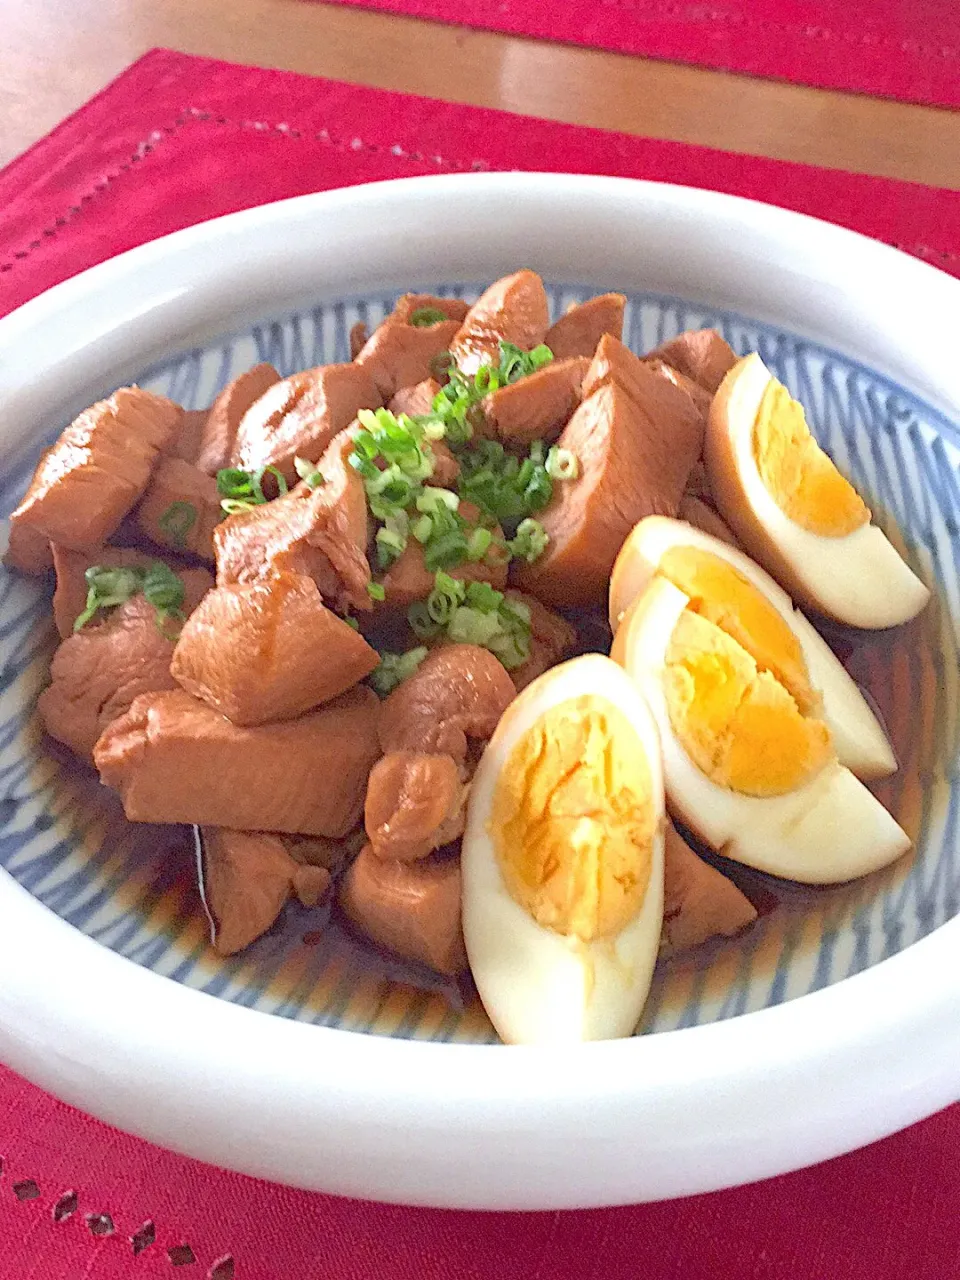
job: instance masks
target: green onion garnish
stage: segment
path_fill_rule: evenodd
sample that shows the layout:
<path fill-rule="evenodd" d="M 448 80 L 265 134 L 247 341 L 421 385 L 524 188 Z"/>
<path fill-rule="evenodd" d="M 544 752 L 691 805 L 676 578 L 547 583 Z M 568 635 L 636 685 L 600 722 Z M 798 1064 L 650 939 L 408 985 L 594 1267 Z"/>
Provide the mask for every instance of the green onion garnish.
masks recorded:
<path fill-rule="evenodd" d="M 437 307 L 422 307 L 413 311 L 409 318 L 409 324 L 418 327 L 431 327 L 448 319 L 447 315 Z"/>
<path fill-rule="evenodd" d="M 315 489 L 325 484 L 325 479 L 321 472 L 317 469 L 315 464 L 306 459 L 295 455 L 294 462 L 294 467 L 301 480 L 305 481 L 311 489 Z"/>
<path fill-rule="evenodd" d="M 371 599 L 381 602 L 385 600 L 385 588 L 381 584 L 374 582 L 367 583 L 367 591 Z"/>
<path fill-rule="evenodd" d="M 560 481 L 571 481 L 577 479 L 579 475 L 579 461 L 575 454 L 568 450 L 553 446 L 549 451 L 544 465 L 547 474 L 552 479 Z"/>
<path fill-rule="evenodd" d="M 184 585 L 181 578 L 162 561 L 154 561 L 147 568 L 92 566 L 86 570 L 85 577 L 88 589 L 85 607 L 74 623 L 74 631 L 78 632 L 100 611 L 121 605 L 140 591 L 157 612 L 157 621 L 160 628 L 170 618 L 183 621 Z"/>
<path fill-rule="evenodd" d="M 428 653 L 427 648 L 420 646 L 401 654 L 386 652 L 381 653 L 380 662 L 369 677 L 372 687 L 382 697 L 386 696 L 416 671 Z"/>
<path fill-rule="evenodd" d="M 179 548 L 185 548 L 187 535 L 196 523 L 198 515 L 196 507 L 191 503 L 184 501 L 176 501 L 171 503 L 158 519 L 158 525 L 173 545 Z"/>
<path fill-rule="evenodd" d="M 269 501 L 263 489 L 263 479 L 268 473 L 275 478 L 279 497 L 288 493 L 288 486 L 285 478 L 277 467 L 270 465 L 251 471 L 235 468 L 225 468 L 218 471 L 216 479 L 218 491 L 221 496 L 221 507 L 229 515 L 250 510 Z"/>
<path fill-rule="evenodd" d="M 529 518 L 522 521 L 518 527 L 515 536 L 507 545 L 512 557 L 532 562 L 542 554 L 548 543 L 549 539 L 543 527 L 538 521 Z"/>
<path fill-rule="evenodd" d="M 491 518 L 505 525 L 514 524 L 545 507 L 553 496 L 553 482 L 542 460 L 543 451 L 540 442 L 535 442 L 526 458 L 521 460 L 505 451 L 502 445 L 494 441 L 482 441 L 464 450 L 459 456 L 460 472 L 458 487 L 461 497 L 473 503 Z"/>
<path fill-rule="evenodd" d="M 427 599 L 411 605 L 407 612 L 408 621 L 415 634 L 422 640 L 433 640 L 445 633 L 450 641 L 479 645 L 492 651 L 507 669 L 513 669 L 529 658 L 531 629 L 529 608 L 522 602 L 509 599 L 485 582 L 465 583 L 439 570 L 435 576 L 435 585 Z"/>

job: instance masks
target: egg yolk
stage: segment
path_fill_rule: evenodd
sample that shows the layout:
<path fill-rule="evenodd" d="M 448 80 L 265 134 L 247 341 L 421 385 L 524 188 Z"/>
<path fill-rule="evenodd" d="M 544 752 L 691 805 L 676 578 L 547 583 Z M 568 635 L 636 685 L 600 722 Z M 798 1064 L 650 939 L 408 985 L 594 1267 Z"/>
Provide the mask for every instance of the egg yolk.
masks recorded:
<path fill-rule="evenodd" d="M 762 483 L 784 514 L 809 532 L 828 537 L 846 536 L 871 520 L 870 510 L 856 491 L 814 439 L 806 422 L 803 408 L 776 379 L 771 379 L 765 391 L 753 429 L 753 454 Z"/>
<path fill-rule="evenodd" d="M 660 559 L 657 572 L 689 597 L 688 609 L 712 622 L 747 651 L 761 670 L 770 672 L 791 694 L 804 713 L 819 710 L 820 700 L 810 683 L 802 648 L 799 641 L 779 612 L 747 578 L 720 556 L 692 545 L 678 545 L 668 549 Z"/>
<path fill-rule="evenodd" d="M 663 685 L 671 728 L 694 764 L 716 784 L 751 797 L 775 796 L 794 790 L 809 781 L 834 757 L 829 731 L 822 721 L 804 715 L 788 690 L 768 671 L 762 671 L 750 653 L 713 622 L 686 608 L 675 625 L 667 651 Z"/>
<path fill-rule="evenodd" d="M 493 796 L 489 827 L 500 869 L 512 898 L 543 927 L 586 941 L 618 933 L 639 911 L 649 882 L 656 822 L 649 767 L 641 742 L 626 716 L 613 704 L 594 695 L 584 695 L 550 708 L 519 738 L 500 773 Z"/>

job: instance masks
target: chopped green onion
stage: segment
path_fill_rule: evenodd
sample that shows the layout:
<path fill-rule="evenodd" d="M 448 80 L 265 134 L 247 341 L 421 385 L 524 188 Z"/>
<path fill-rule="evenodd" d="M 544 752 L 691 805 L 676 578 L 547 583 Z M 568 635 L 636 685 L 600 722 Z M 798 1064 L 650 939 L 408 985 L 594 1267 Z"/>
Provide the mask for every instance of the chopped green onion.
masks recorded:
<path fill-rule="evenodd" d="M 523 664 L 530 657 L 530 647 L 529 632 L 525 633 L 520 630 L 507 630 L 499 633 L 491 638 L 485 645 L 499 660 L 507 670 L 513 670 Z"/>
<path fill-rule="evenodd" d="M 372 600 L 381 602 L 385 600 L 385 590 L 382 584 L 371 582 L 367 584 L 367 591 Z"/>
<path fill-rule="evenodd" d="M 426 486 L 417 497 L 415 505 L 418 511 L 429 514 L 436 512 L 441 506 L 453 511 L 457 511 L 460 501 L 458 495 L 447 489 L 430 486 Z"/>
<path fill-rule="evenodd" d="M 411 627 L 420 640 L 433 640 L 445 633 L 447 638 L 453 642 L 479 645 L 491 651 L 508 670 L 518 667 L 529 657 L 531 632 L 530 609 L 523 602 L 509 598 L 484 582 L 463 583 L 440 570 L 435 576 L 435 585 L 426 601 L 419 601 L 409 607 L 407 615 Z"/>
<path fill-rule="evenodd" d="M 425 546 L 424 558 L 427 569 L 432 572 L 437 570 L 455 567 L 463 563 L 467 557 L 467 539 L 460 530 L 437 536 L 433 536 Z"/>
<path fill-rule="evenodd" d="M 433 529 L 433 521 L 429 515 L 423 514 L 414 524 L 411 531 L 415 539 L 421 544 L 425 544 L 431 536 Z"/>
<path fill-rule="evenodd" d="M 483 528 L 475 528 L 467 540 L 467 559 L 474 563 L 483 559 L 490 547 L 493 536 L 490 530 Z"/>
<path fill-rule="evenodd" d="M 192 503 L 185 501 L 175 501 L 169 505 L 158 519 L 158 526 L 174 546 L 181 548 L 186 547 L 186 539 L 189 533 L 196 523 L 198 515 L 197 509 Z"/>
<path fill-rule="evenodd" d="M 405 680 L 414 674 L 428 654 L 427 648 L 420 646 L 401 654 L 387 652 L 381 653 L 380 663 L 370 675 L 370 682 L 375 691 L 383 698 Z"/>
<path fill-rule="evenodd" d="M 476 581 L 468 584 L 465 595 L 465 604 L 475 610 L 486 613 L 495 613 L 501 608 L 505 599 L 504 594 L 494 588 L 488 582 Z"/>
<path fill-rule="evenodd" d="M 80 631 L 99 611 L 120 606 L 140 591 L 157 612 L 158 627 L 169 618 L 183 620 L 184 585 L 182 580 L 167 564 L 155 560 L 147 568 L 92 566 L 86 570 L 85 575 L 88 590 L 84 609 L 74 622 L 74 632 Z"/>
<path fill-rule="evenodd" d="M 343 617 L 343 621 L 352 629 L 355 631 L 359 631 L 359 625 L 356 619 L 348 614 Z"/>
<path fill-rule="evenodd" d="M 462 582 L 439 570 L 435 576 L 435 585 L 426 601 L 426 609 L 431 620 L 439 626 L 444 626 L 449 622 L 454 610 L 465 600 L 465 588 Z"/>
<path fill-rule="evenodd" d="M 408 623 L 418 638 L 427 640 L 435 638 L 439 633 L 441 628 L 429 615 L 425 601 L 417 601 L 410 605 L 407 612 Z"/>
<path fill-rule="evenodd" d="M 508 548 L 513 558 L 522 559 L 532 563 L 542 554 L 548 543 L 549 539 L 542 525 L 537 521 L 528 518 L 523 520 L 517 528 L 516 536 L 508 544 Z"/>
<path fill-rule="evenodd" d="M 435 307 L 422 307 L 413 311 L 409 318 L 409 324 L 418 327 L 431 327 L 449 319 L 445 312 Z"/>
<path fill-rule="evenodd" d="M 575 454 L 568 450 L 553 446 L 549 451 L 546 458 L 545 469 L 551 479 L 562 481 L 571 481 L 577 479 L 579 475 L 579 461 Z"/>
<path fill-rule="evenodd" d="M 88 590 L 84 609 L 74 622 L 74 632 L 79 631 L 94 617 L 97 612 L 120 605 L 141 589 L 142 580 L 142 570 L 131 568 L 92 566 L 84 572 Z"/>
<path fill-rule="evenodd" d="M 250 473 L 238 468 L 224 468 L 217 472 L 216 481 L 219 494 L 226 498 L 240 499 L 254 496 Z"/>
<path fill-rule="evenodd" d="M 388 568 L 404 551 L 406 544 L 406 539 L 397 533 L 385 527 L 381 527 L 377 532 L 375 539 L 377 550 L 379 566 L 382 570 Z"/>
<path fill-rule="evenodd" d="M 221 496 L 221 507 L 228 515 L 250 510 L 269 501 L 263 489 L 263 481 L 265 474 L 273 475 L 277 484 L 278 496 L 284 496 L 288 491 L 288 486 L 285 478 L 276 466 L 265 466 L 253 471 L 248 471 L 238 468 L 224 468 L 219 470 L 216 478 L 218 491 Z"/>
<path fill-rule="evenodd" d="M 321 472 L 317 469 L 315 464 L 297 455 L 294 459 L 294 467 L 301 480 L 305 481 L 311 489 L 315 489 L 325 484 L 325 479 Z"/>
<path fill-rule="evenodd" d="M 502 632 L 501 624 L 496 613 L 485 612 L 462 605 L 455 610 L 449 621 L 447 629 L 449 638 L 456 643 L 468 643 L 485 647 L 496 636 Z"/>

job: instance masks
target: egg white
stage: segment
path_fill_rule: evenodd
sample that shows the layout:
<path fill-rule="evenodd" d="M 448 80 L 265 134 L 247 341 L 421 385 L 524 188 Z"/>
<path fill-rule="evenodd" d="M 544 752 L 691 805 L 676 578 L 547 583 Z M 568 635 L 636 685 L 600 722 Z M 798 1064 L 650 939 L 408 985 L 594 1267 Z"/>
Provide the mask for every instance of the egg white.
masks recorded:
<path fill-rule="evenodd" d="M 505 712 L 481 759 L 471 787 L 466 828 L 462 841 L 463 929 L 470 966 L 481 1000 L 498 1034 L 506 1043 L 559 1045 L 627 1036 L 635 1030 L 648 994 L 658 950 L 663 912 L 663 835 L 665 816 L 660 748 L 655 724 L 634 682 L 609 658 L 591 653 L 548 670 L 524 690 Z M 562 935 L 537 923 L 511 895 L 502 876 L 488 826 L 496 783 L 516 743 L 548 709 L 584 694 L 607 700 L 625 716 L 635 731 L 648 765 L 655 816 L 655 833 L 649 883 L 638 913 L 618 934 L 588 942 Z"/>
<path fill-rule="evenodd" d="M 750 553 L 787 587 L 799 603 L 845 624 L 872 630 L 898 625 L 915 616 L 928 602 L 930 591 L 910 569 L 879 527 L 871 522 L 842 537 L 825 536 L 807 530 L 783 513 L 761 478 L 753 450 L 753 429 L 763 396 L 773 377 L 758 355 L 752 354 L 736 365 L 727 376 L 711 405 L 705 448 L 705 458 L 710 487 L 722 515 Z"/>
<path fill-rule="evenodd" d="M 896 772 L 897 761 L 884 730 L 857 685 L 817 630 L 794 606 L 789 596 L 768 574 L 739 550 L 681 521 L 655 516 L 640 521 L 624 544 L 612 573 L 610 593 L 610 622 L 615 631 L 626 609 L 654 578 L 664 553 L 675 546 L 689 546 L 711 553 L 726 561 L 754 586 L 780 614 L 800 643 L 811 684 L 822 697 L 822 717 L 829 727 L 840 763 L 864 780 L 878 779 Z"/>
<path fill-rule="evenodd" d="M 637 682 L 659 727 L 667 798 L 671 810 L 714 849 L 735 860 L 771 874 L 806 883 L 836 883 L 862 876 L 894 861 L 910 847 L 910 839 L 868 789 L 839 761 L 830 763 L 809 782 L 782 796 L 750 797 L 713 783 L 693 762 L 673 732 L 663 686 L 667 648 L 689 597 L 662 577 L 652 582 L 627 613 L 614 641 L 613 655 Z"/>

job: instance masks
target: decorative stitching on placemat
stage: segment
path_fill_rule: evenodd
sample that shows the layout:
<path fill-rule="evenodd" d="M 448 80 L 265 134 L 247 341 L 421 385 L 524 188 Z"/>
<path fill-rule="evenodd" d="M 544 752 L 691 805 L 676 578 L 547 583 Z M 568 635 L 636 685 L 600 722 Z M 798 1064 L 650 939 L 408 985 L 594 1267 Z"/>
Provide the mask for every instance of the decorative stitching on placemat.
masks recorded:
<path fill-rule="evenodd" d="M 884 47 L 925 59 L 960 60 L 960 49 L 948 46 L 938 47 L 908 39 L 902 40 L 865 31 L 833 31 L 815 24 L 785 23 L 693 4 L 644 4 L 642 0 L 601 0 L 603 6 L 637 14 L 648 11 L 651 17 L 673 18 L 691 23 L 714 22 L 725 23 L 732 27 L 745 27 L 785 32 L 805 38 L 824 42 L 838 40 L 861 46 Z"/>
<path fill-rule="evenodd" d="M 479 159 L 468 162 L 419 151 L 409 151 L 397 143 L 390 145 L 375 144 L 358 137 L 336 137 L 325 128 L 318 130 L 301 130 L 284 122 L 274 123 L 257 120 L 235 120 L 197 108 L 187 108 L 172 124 L 156 130 L 138 144 L 131 156 L 114 170 L 98 179 L 90 190 L 23 249 L 16 251 L 0 264 L 0 273 L 7 273 L 43 244 L 44 239 L 54 238 L 61 228 L 73 222 L 97 196 L 112 186 L 116 181 L 157 150 L 159 146 L 190 124 L 200 122 L 251 130 L 263 134 L 272 133 L 292 139 L 317 141 L 343 152 L 389 155 L 399 160 L 416 164 L 431 163 L 439 170 L 455 172 L 485 171 L 489 163 Z"/>
<path fill-rule="evenodd" d="M 0 273 L 7 273 L 43 244 L 43 240 L 55 237 L 61 228 L 75 220 L 96 197 L 109 188 L 120 178 L 157 150 L 161 144 L 192 122 L 199 122 L 248 129 L 261 134 L 273 133 L 295 140 L 319 141 L 340 151 L 390 155 L 400 160 L 418 164 L 431 162 L 440 170 L 459 172 L 484 171 L 489 169 L 488 162 L 478 159 L 468 162 L 405 149 L 399 144 L 386 145 L 370 143 L 358 137 L 335 137 L 325 128 L 318 130 L 302 130 L 284 122 L 275 123 L 252 120 L 235 120 L 198 108 L 187 108 L 172 124 L 156 130 L 138 144 L 128 160 L 122 163 L 113 171 L 98 179 L 91 190 L 86 193 L 25 249 L 16 251 L 0 265 Z M 911 246 L 895 243 L 894 247 L 925 260 L 940 263 L 960 263 L 960 254 L 921 244 Z M 603 3 L 612 4 L 618 0 L 603 0 Z"/>
<path fill-rule="evenodd" d="M 62 1193 L 50 1207 L 50 1219 L 57 1227 L 76 1215 L 79 1205 L 78 1192 L 72 1189 Z M 118 1234 L 112 1215 L 103 1211 L 85 1213 L 84 1221 L 91 1237 L 103 1239 Z M 137 1258 L 156 1243 L 156 1228 L 152 1220 L 148 1220 L 127 1238 L 132 1257 Z M 186 1241 L 166 1247 L 165 1253 L 171 1268 L 194 1267 L 199 1260 L 192 1246 Z M 229 1254 L 221 1254 L 213 1260 L 205 1274 L 208 1280 L 235 1280 L 236 1271 L 234 1257 Z M 18 1202 L 25 1203 L 39 1199 L 42 1193 L 37 1181 L 31 1177 L 12 1182 L 11 1189 Z M 0 1179 L 4 1174 L 4 1161 L 0 1157 Z"/>

